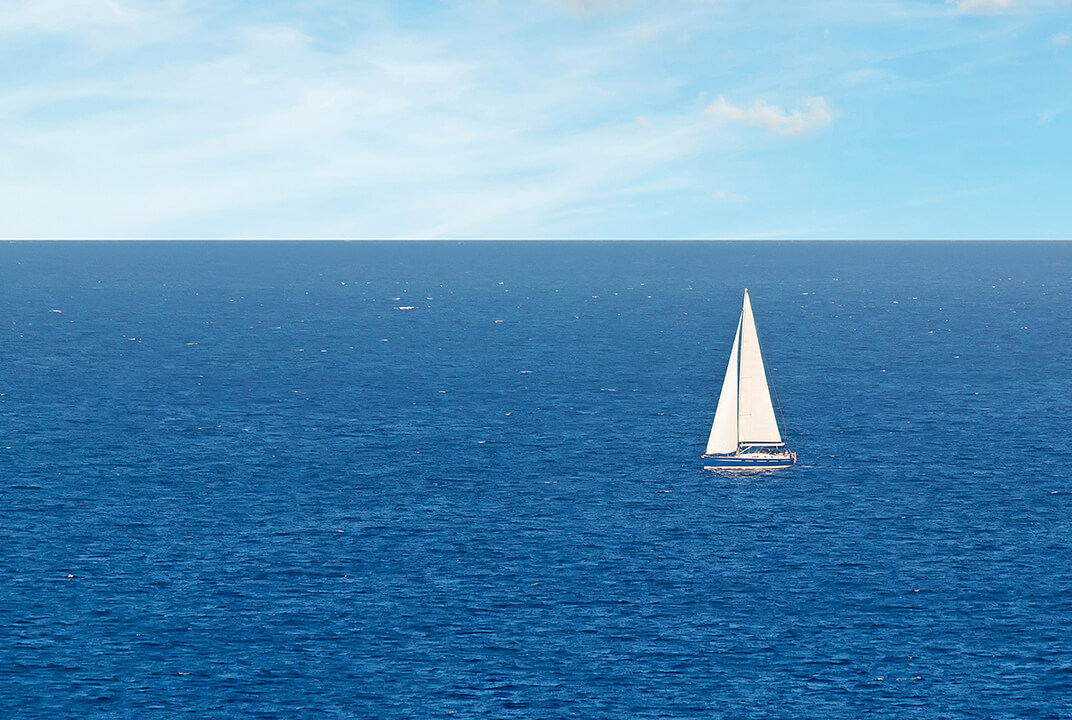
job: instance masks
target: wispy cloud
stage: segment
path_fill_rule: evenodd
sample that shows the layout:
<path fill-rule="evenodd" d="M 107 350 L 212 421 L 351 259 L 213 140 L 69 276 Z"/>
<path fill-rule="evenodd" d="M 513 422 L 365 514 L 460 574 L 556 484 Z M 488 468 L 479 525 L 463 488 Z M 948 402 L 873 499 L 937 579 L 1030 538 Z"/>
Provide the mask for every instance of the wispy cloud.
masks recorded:
<path fill-rule="evenodd" d="M 985 15 L 1022 14 L 1066 8 L 1072 5 L 1072 1 L 1068 0 L 946 0 L 947 5 L 951 5 L 957 13 L 964 14 Z"/>
<path fill-rule="evenodd" d="M 794 136 L 803 134 L 812 130 L 828 127 L 833 123 L 829 107 L 823 97 L 807 98 L 804 102 L 805 109 L 796 109 L 788 111 L 777 105 L 769 105 L 758 99 L 749 107 L 734 106 L 720 95 L 705 111 L 709 115 L 730 121 L 768 129 L 778 134 Z"/>
<path fill-rule="evenodd" d="M 11 0 L 0 4 L 0 37 L 53 35 L 74 39 L 97 50 L 115 53 L 134 47 L 154 44 L 181 36 L 193 26 L 191 19 L 183 14 L 185 0 L 60 0 Z"/>
<path fill-rule="evenodd" d="M 848 87 L 855 87 L 867 85 L 880 82 L 889 78 L 889 74 L 882 70 L 874 68 L 863 68 L 843 73 L 838 79 L 839 83 Z"/>
<path fill-rule="evenodd" d="M 953 5 L 957 12 L 965 14 L 1001 14 L 1010 12 L 1015 9 L 1015 5 L 1014 0 L 947 0 L 947 2 Z"/>
<path fill-rule="evenodd" d="M 721 202 L 734 203 L 744 202 L 748 200 L 747 196 L 731 192 L 727 190 L 719 190 L 712 193 L 713 200 L 714 199 Z"/>
<path fill-rule="evenodd" d="M 1038 44 L 1067 45 L 1052 11 L 1068 0 L 1006 0 L 988 8 L 1022 13 L 1016 23 L 959 21 L 952 15 L 984 12 L 982 0 L 946 4 L 909 0 L 857 3 L 827 0 L 782 13 L 774 0 L 740 3 L 710 0 L 481 0 L 421 7 L 387 0 L 272 3 L 190 0 L 0 0 L 0 213 L 5 237 L 719 237 L 730 221 L 761 236 L 778 216 L 776 235 L 800 236 L 809 227 L 833 228 L 828 219 L 867 199 L 885 208 L 912 191 L 906 158 L 935 158 L 934 187 L 953 186 L 989 173 L 1013 176 L 1043 166 L 1063 178 L 1062 151 L 1039 157 L 1021 137 L 1021 153 L 950 155 L 951 149 L 988 146 L 995 117 L 977 111 L 999 94 L 1039 110 L 1024 93 L 1042 71 Z M 823 131 L 843 114 L 853 122 L 838 123 L 838 172 L 815 160 L 826 148 L 817 143 L 781 141 Z M 1023 224 L 1045 216 L 1046 194 L 1023 191 L 1017 198 Z M 998 56 L 1011 63 L 999 77 L 947 69 L 991 62 Z M 1006 215 L 978 207 L 971 217 L 994 219 L 992 232 L 1021 233 Z M 952 205 L 929 218 L 948 220 L 942 235 L 955 237 L 964 219 Z M 1058 104 L 1037 119 L 1056 131 L 1068 112 Z M 835 230 L 846 236 L 875 234 L 864 220 Z M 867 178 L 885 177 L 881 192 Z"/>
<path fill-rule="evenodd" d="M 544 0 L 549 4 L 564 8 L 576 17 L 605 13 L 616 12 L 636 4 L 634 0 Z"/>
<path fill-rule="evenodd" d="M 245 29 L 229 38 L 226 54 L 127 71 L 121 76 L 64 79 L 0 95 L 0 130 L 11 142 L 0 172 L 0 208 L 9 237 L 203 237 L 208 226 L 217 237 L 535 237 L 578 233 L 577 216 L 599 217 L 602 207 L 642 188 L 681 187 L 679 162 L 719 146 L 700 113 L 687 105 L 638 117 L 628 103 L 647 97 L 653 90 L 634 83 L 627 96 L 598 92 L 607 60 L 576 66 L 574 53 L 533 49 L 518 63 L 508 42 L 472 53 L 392 28 L 357 38 L 343 52 L 323 50 L 306 32 L 280 25 Z M 575 112 L 593 118 L 569 125 L 562 122 Z M 548 72 L 531 72 L 532 58 Z"/>
<path fill-rule="evenodd" d="M 0 30 L 8 32 L 30 30 L 60 32 L 79 28 L 87 25 L 119 25 L 130 24 L 138 20 L 138 12 L 117 0 L 21 0 L 15 0 L 0 8 Z"/>

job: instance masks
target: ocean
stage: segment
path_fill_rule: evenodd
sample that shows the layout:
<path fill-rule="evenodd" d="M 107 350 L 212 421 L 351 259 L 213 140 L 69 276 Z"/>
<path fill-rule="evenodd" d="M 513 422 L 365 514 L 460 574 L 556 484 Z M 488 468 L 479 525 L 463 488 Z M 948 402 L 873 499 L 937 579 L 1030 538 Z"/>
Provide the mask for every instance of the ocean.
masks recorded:
<path fill-rule="evenodd" d="M 1071 718 L 1072 709 L 1072 243 L 193 243 L 20 243 L 0 245 L 0 712 L 6 718 Z M 704 471 L 700 461 L 747 286 L 768 368 L 798 466 L 747 476 Z"/>

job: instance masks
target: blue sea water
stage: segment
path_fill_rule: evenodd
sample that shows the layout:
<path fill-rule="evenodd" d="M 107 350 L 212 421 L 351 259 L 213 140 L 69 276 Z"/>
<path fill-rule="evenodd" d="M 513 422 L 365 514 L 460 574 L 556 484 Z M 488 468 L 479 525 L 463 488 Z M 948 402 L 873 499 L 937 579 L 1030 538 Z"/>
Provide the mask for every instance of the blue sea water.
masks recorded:
<path fill-rule="evenodd" d="M 1072 244 L 427 243 L 30 243 L 0 245 L 0 715 L 6 718 L 1072 718 Z M 798 467 L 750 477 L 704 472 L 700 462 L 746 285 Z"/>

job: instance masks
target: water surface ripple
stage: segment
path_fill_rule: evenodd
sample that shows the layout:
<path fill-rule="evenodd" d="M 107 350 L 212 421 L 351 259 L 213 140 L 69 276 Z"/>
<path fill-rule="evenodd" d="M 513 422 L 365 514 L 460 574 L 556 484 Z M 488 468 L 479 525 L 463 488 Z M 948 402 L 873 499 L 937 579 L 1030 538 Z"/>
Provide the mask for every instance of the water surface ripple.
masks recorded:
<path fill-rule="evenodd" d="M 1072 244 L 297 244 L 31 244 L 0 245 L 0 549 L 0 716 L 15 718 L 293 717 L 354 718 L 1072 718 L 1072 387 Z M 700 470 L 702 452 L 746 286 L 799 467 L 737 478 Z"/>

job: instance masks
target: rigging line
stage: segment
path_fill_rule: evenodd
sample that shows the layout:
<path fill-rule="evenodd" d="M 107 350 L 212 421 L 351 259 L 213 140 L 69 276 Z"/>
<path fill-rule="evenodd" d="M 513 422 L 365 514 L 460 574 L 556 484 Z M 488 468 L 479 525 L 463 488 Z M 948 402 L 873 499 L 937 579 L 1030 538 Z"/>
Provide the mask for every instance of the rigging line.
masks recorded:
<path fill-rule="evenodd" d="M 788 427 L 784 418 L 783 410 L 777 392 L 773 378 L 773 367 L 768 372 L 768 385 L 774 396 L 775 405 L 777 409 L 778 416 L 784 436 L 783 437 L 783 443 L 785 443 L 788 435 Z"/>

